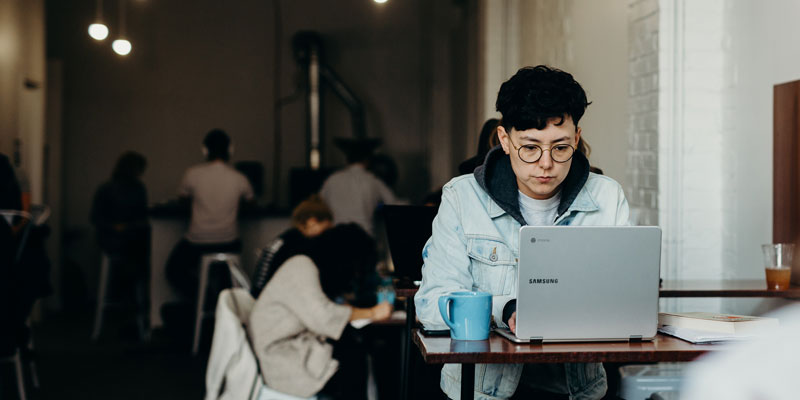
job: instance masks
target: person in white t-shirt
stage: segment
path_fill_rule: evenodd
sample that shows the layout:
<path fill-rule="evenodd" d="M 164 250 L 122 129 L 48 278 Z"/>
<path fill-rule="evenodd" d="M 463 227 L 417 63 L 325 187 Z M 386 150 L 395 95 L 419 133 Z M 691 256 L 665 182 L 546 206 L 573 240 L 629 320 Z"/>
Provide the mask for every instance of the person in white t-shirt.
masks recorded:
<path fill-rule="evenodd" d="M 220 252 L 233 253 L 241 253 L 241 242 L 238 236 L 237 217 L 241 200 L 252 201 L 254 197 L 253 190 L 246 177 L 228 164 L 232 149 L 232 144 L 228 135 L 222 130 L 214 129 L 207 134 L 203 142 L 203 152 L 208 162 L 190 167 L 185 173 L 178 190 L 180 198 L 189 200 L 191 204 L 191 218 L 188 232 L 172 251 L 167 264 L 167 279 L 180 295 L 191 301 L 196 298 L 197 293 L 200 257 L 204 254 Z"/>
<path fill-rule="evenodd" d="M 382 204 L 392 204 L 397 202 L 395 195 L 387 185 L 366 168 L 367 162 L 373 151 L 380 143 L 379 139 L 370 138 L 362 139 L 336 138 L 335 144 L 345 153 L 348 165 L 327 178 L 320 191 L 320 195 L 331 209 L 334 219 L 334 224 L 355 223 L 362 227 L 369 235 L 374 236 L 374 215 L 377 208 Z"/>

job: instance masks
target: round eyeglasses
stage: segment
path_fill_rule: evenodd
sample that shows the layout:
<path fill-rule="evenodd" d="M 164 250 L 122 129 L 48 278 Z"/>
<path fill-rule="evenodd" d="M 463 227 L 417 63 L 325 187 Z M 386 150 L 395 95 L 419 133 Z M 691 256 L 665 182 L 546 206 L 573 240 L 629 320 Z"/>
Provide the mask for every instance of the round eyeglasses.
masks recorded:
<path fill-rule="evenodd" d="M 554 162 L 561 163 L 569 161 L 574 154 L 575 148 L 568 144 L 558 144 L 554 145 L 549 148 L 543 148 L 534 144 L 523 145 L 519 147 L 516 147 L 509 137 L 509 141 L 514 149 L 517 150 L 519 158 L 524 162 L 529 163 L 537 163 L 545 151 L 549 151 Z"/>

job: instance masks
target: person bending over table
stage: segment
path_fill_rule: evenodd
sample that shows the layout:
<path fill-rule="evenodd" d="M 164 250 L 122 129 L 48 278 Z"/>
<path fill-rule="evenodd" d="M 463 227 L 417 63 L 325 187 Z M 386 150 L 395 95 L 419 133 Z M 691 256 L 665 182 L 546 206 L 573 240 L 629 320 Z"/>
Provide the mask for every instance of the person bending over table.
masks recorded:
<path fill-rule="evenodd" d="M 322 391 L 335 399 L 366 399 L 367 373 L 366 350 L 354 328 L 348 326 L 348 322 L 358 319 L 382 320 L 391 317 L 392 305 L 385 302 L 367 308 L 353 307 L 344 300 L 354 289 L 354 283 L 364 278 L 364 271 L 374 270 L 377 260 L 374 242 L 366 232 L 355 224 L 343 224 L 327 230 L 311 240 L 306 254 L 293 256 L 280 265 L 268 281 L 255 303 L 248 325 L 265 384 L 274 390 L 299 397 L 310 397 Z"/>
<path fill-rule="evenodd" d="M 251 295 L 256 299 L 266 284 L 279 266 L 289 258 L 300 253 L 308 246 L 309 239 L 317 236 L 331 227 L 333 218 L 331 211 L 319 195 L 313 195 L 300 203 L 293 209 L 291 217 L 292 227 L 284 232 L 262 249 L 253 277 L 253 283 L 251 289 Z"/>
<path fill-rule="evenodd" d="M 629 209 L 621 186 L 611 178 L 591 173 L 588 160 L 580 150 L 582 132 L 578 124 L 589 104 L 582 86 L 567 72 L 543 65 L 521 69 L 500 87 L 495 106 L 502 116 L 497 132 L 500 144 L 491 150 L 483 163 L 471 174 L 456 177 L 444 186 L 441 205 L 433 223 L 432 235 L 423 249 L 422 283 L 415 299 L 418 317 L 427 329 L 447 329 L 438 310 L 438 297 L 452 292 L 475 290 L 493 294 L 492 320 L 499 326 L 516 329 L 516 271 L 519 254 L 519 228 L 524 225 L 628 225 Z M 503 399 L 511 397 L 517 391 L 528 398 L 601 399 L 607 390 L 605 371 L 600 363 L 572 364 L 477 364 L 475 372 L 475 399 Z M 448 364 L 442 368 L 440 386 L 449 397 L 458 398 L 460 391 L 460 365 Z M 577 252 L 581 243 L 575 243 Z"/>

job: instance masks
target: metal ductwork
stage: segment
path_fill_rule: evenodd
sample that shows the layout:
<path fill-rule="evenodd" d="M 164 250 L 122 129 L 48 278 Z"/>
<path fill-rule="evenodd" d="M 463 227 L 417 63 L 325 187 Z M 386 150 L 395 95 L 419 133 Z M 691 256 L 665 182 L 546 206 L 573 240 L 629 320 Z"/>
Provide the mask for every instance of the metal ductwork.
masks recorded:
<path fill-rule="evenodd" d="M 324 63 L 324 50 L 321 37 L 318 33 L 310 31 L 301 31 L 294 35 L 292 41 L 295 59 L 304 71 L 307 78 L 307 90 L 306 94 L 307 116 L 307 167 L 313 170 L 319 170 L 322 166 L 322 158 L 324 138 L 323 125 L 321 120 L 322 110 L 322 104 L 321 87 L 322 83 L 327 84 L 350 111 L 354 138 L 366 138 L 366 133 L 363 106 L 361 102 L 336 74 L 333 70 Z"/>

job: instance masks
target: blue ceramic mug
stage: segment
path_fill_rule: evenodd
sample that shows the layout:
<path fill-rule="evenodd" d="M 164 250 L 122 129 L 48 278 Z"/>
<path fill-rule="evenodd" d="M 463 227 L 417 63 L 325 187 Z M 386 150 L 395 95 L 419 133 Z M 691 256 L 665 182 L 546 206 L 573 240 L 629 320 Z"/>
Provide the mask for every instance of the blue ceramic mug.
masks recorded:
<path fill-rule="evenodd" d="M 492 296 L 490 293 L 478 292 L 455 292 L 448 295 L 441 296 L 438 301 L 439 310 L 445 323 L 450 327 L 451 333 L 451 338 L 457 340 L 485 340 L 489 337 L 492 302 Z"/>

